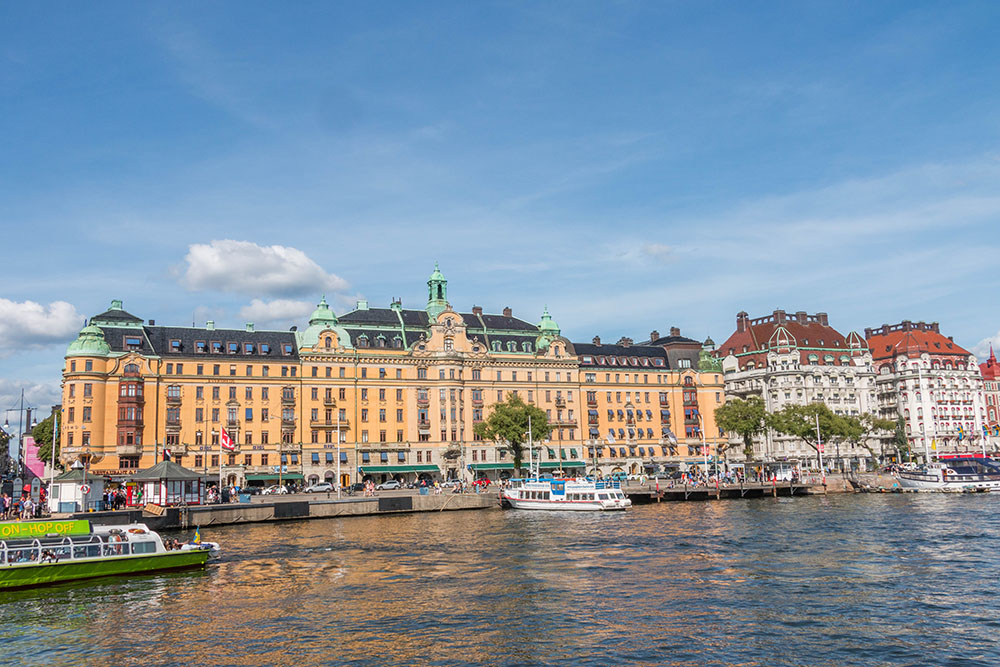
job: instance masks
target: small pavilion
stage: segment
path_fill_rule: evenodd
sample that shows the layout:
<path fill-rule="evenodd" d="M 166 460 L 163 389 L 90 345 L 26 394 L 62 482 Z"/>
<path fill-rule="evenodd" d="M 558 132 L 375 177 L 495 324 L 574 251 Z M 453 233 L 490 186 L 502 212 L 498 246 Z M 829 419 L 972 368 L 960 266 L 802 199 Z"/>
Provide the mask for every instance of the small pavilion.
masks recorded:
<path fill-rule="evenodd" d="M 48 493 L 49 512 L 66 513 L 84 511 L 97 508 L 96 502 L 102 500 L 105 489 L 106 478 L 92 473 L 88 474 L 83 465 L 77 460 L 69 470 L 54 479 Z"/>
<path fill-rule="evenodd" d="M 172 461 L 167 460 L 159 463 L 148 469 L 135 473 L 129 479 L 139 485 L 142 491 L 142 502 L 166 506 L 184 503 L 189 505 L 204 504 L 205 486 L 203 475 L 185 468 Z"/>

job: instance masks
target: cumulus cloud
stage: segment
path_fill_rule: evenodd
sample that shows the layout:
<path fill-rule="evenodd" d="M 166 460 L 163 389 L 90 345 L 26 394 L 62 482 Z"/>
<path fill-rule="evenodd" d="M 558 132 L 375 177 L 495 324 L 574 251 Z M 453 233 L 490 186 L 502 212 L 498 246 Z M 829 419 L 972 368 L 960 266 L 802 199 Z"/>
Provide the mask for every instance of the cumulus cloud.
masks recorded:
<path fill-rule="evenodd" d="M 49 383 L 25 380 L 0 379 L 0 405 L 3 409 L 14 408 L 14 412 L 8 413 L 7 418 L 16 429 L 17 410 L 20 406 L 21 390 L 24 389 L 24 405 L 36 409 L 40 420 L 50 413 L 51 406 L 60 403 L 61 399 L 60 386 L 58 380 Z"/>
<path fill-rule="evenodd" d="M 642 246 L 642 253 L 655 260 L 664 260 L 673 259 L 674 253 L 674 249 L 670 246 L 660 243 L 647 243 Z"/>
<path fill-rule="evenodd" d="M 980 340 L 978 344 L 972 348 L 972 352 L 980 362 L 988 359 L 991 344 L 995 353 L 1000 352 L 1000 330 L 994 335 Z"/>
<path fill-rule="evenodd" d="M 284 299 L 277 299 L 269 301 L 254 298 L 249 305 L 243 307 L 240 311 L 240 316 L 244 321 L 267 325 L 280 323 L 284 324 L 291 323 L 302 324 L 316 306 L 310 302 Z"/>
<path fill-rule="evenodd" d="M 68 342 L 76 336 L 83 324 L 83 316 L 78 313 L 72 304 L 62 301 L 55 301 L 46 306 L 32 301 L 16 302 L 0 297 L 0 356 L 8 356 L 18 349 L 42 347 L 48 345 Z"/>
<path fill-rule="evenodd" d="M 249 241 L 214 240 L 207 244 L 191 244 L 185 259 L 187 266 L 181 281 L 191 290 L 213 290 L 251 295 L 288 296 L 329 291 L 334 292 L 348 288 L 348 283 L 343 279 L 326 271 L 299 249 L 278 245 L 262 246 Z"/>

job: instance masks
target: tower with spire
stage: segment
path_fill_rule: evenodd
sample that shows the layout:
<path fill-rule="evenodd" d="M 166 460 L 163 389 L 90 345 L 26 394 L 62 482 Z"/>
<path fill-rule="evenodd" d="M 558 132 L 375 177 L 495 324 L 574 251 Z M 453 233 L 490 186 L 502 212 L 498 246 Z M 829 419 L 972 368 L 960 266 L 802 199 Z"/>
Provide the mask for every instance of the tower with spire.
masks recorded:
<path fill-rule="evenodd" d="M 429 317 L 432 321 L 442 312 L 448 308 L 447 293 L 447 281 L 439 269 L 438 263 L 436 261 L 434 270 L 427 281 L 428 289 L 428 300 L 426 308 Z"/>

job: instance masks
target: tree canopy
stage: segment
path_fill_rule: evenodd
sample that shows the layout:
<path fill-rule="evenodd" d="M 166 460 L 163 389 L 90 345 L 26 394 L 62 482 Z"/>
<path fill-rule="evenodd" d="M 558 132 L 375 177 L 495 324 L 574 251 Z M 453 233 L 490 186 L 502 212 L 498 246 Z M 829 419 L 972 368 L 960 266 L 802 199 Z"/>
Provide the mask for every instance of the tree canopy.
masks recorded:
<path fill-rule="evenodd" d="M 744 455 L 749 462 L 753 457 L 753 438 L 763 432 L 766 427 L 767 412 L 763 399 L 759 396 L 752 395 L 745 400 L 739 399 L 732 399 L 715 410 L 715 419 L 718 426 L 725 431 L 737 434 L 743 440 L 744 450 Z"/>
<path fill-rule="evenodd" d="M 847 434 L 847 425 L 843 417 L 836 415 L 825 403 L 811 403 L 804 405 L 787 405 L 780 410 L 771 414 L 768 420 L 769 426 L 779 433 L 799 438 L 818 452 L 818 442 L 828 443 L 845 438 Z M 817 416 L 819 425 L 819 434 L 817 434 Z"/>
<path fill-rule="evenodd" d="M 529 416 L 533 440 L 539 441 L 548 438 L 551 429 L 545 412 L 536 406 L 527 404 L 517 394 L 508 394 L 507 400 L 493 405 L 489 417 L 474 426 L 474 432 L 485 440 L 492 440 L 506 447 L 512 454 L 515 468 L 520 470 L 524 455 L 524 444 L 528 438 Z"/>
<path fill-rule="evenodd" d="M 49 416 L 37 424 L 31 432 L 31 435 L 38 447 L 38 456 L 40 460 L 47 462 L 51 462 L 53 455 L 53 416 L 51 413 Z M 59 421 L 59 428 L 61 428 L 61 417 L 59 412 L 55 412 Z"/>
<path fill-rule="evenodd" d="M 876 459 L 879 457 L 870 443 L 871 436 L 878 432 L 892 432 L 895 428 L 895 422 L 879 418 L 871 414 L 866 413 L 859 416 L 850 415 L 841 417 L 844 421 L 844 440 L 864 448 Z"/>

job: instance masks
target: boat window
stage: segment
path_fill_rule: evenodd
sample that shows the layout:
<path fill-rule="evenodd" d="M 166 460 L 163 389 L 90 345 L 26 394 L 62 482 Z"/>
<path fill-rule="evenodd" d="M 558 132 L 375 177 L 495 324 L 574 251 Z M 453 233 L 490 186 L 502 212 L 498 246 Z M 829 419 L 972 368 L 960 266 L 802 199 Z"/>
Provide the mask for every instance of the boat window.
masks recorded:
<path fill-rule="evenodd" d="M 156 546 L 154 542 L 148 541 L 150 542 L 138 542 L 133 544 L 133 553 L 137 554 L 148 553 L 155 553 L 156 549 Z"/>
<path fill-rule="evenodd" d="M 597 495 L 600 500 L 606 500 L 608 499 L 608 495 L 605 493 L 602 493 Z"/>

